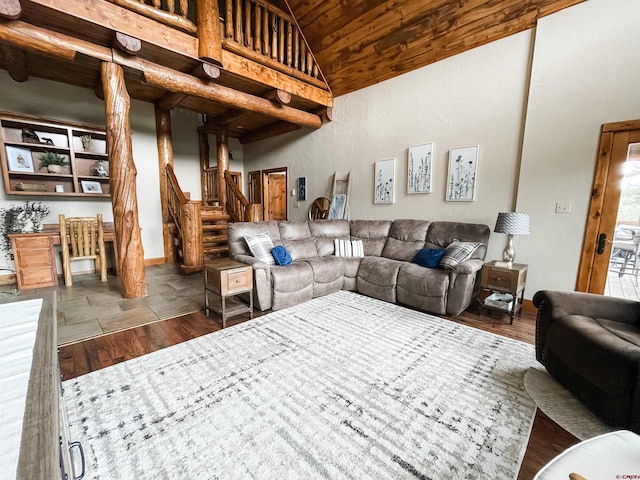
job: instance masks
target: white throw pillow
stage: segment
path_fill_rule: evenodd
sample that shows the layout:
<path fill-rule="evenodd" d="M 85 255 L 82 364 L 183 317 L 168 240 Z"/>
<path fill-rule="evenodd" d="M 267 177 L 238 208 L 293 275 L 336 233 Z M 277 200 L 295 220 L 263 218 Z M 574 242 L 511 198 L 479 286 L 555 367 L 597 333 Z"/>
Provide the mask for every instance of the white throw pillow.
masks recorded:
<path fill-rule="evenodd" d="M 274 246 L 267 232 L 258 234 L 245 236 L 244 238 L 253 256 L 260 261 L 271 265 L 275 265 L 275 261 L 271 253 Z"/>
<path fill-rule="evenodd" d="M 364 257 L 364 253 L 363 244 L 362 240 L 347 240 L 335 239 L 334 242 L 335 256 L 342 257 Z"/>
<path fill-rule="evenodd" d="M 468 242 L 454 241 L 446 247 L 446 251 L 439 264 L 441 268 L 450 270 L 454 268 L 459 264 L 469 259 L 472 255 L 482 244 L 481 242 Z"/>

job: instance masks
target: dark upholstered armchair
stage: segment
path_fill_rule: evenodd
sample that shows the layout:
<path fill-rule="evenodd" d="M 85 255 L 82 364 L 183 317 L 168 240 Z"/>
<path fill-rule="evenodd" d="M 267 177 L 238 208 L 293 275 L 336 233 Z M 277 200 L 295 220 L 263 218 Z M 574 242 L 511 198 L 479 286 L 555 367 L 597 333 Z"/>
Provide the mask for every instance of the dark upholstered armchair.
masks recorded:
<path fill-rule="evenodd" d="M 533 298 L 533 303 L 538 309 L 536 332 L 536 357 L 556 380 L 571 392 L 604 421 L 612 426 L 626 428 L 640 434 L 640 302 L 578 292 L 538 291 Z"/>

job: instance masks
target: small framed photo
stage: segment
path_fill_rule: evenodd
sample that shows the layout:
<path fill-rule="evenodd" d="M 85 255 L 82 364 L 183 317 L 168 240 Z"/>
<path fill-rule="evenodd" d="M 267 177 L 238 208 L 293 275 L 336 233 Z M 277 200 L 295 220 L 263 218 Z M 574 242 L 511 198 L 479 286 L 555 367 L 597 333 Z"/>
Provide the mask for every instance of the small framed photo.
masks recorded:
<path fill-rule="evenodd" d="M 446 201 L 474 201 L 476 192 L 477 167 L 479 150 L 479 145 L 450 149 L 449 156 L 446 197 Z"/>
<path fill-rule="evenodd" d="M 420 145 L 410 146 L 408 150 L 407 175 L 407 194 L 427 193 L 431 193 L 432 183 L 432 165 L 433 143 L 426 143 Z"/>
<path fill-rule="evenodd" d="M 302 200 L 302 201 L 306 200 L 306 177 L 299 177 L 298 180 L 298 200 Z"/>
<path fill-rule="evenodd" d="M 375 162 L 374 181 L 374 204 L 393 204 L 395 201 L 395 164 L 396 158 L 384 160 Z"/>
<path fill-rule="evenodd" d="M 94 194 L 103 193 L 102 188 L 100 182 L 82 180 L 81 183 L 82 189 L 84 193 L 90 193 Z"/>
<path fill-rule="evenodd" d="M 10 172 L 34 172 L 33 162 L 31 152 L 27 149 L 19 148 L 10 146 L 6 146 L 7 159 Z"/>

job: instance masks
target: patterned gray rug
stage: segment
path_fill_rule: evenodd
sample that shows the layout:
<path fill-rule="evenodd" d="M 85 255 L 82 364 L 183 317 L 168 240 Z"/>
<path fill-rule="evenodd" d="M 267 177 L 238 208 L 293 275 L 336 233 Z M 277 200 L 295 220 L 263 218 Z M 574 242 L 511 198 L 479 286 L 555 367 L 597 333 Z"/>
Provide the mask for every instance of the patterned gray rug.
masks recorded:
<path fill-rule="evenodd" d="M 526 447 L 536 408 L 523 387 L 524 372 L 535 363 L 533 346 L 349 292 L 339 292 L 65 382 L 65 393 L 72 439 L 82 441 L 88 460 L 88 478 L 97 479 L 438 479 L 515 479 Z"/>

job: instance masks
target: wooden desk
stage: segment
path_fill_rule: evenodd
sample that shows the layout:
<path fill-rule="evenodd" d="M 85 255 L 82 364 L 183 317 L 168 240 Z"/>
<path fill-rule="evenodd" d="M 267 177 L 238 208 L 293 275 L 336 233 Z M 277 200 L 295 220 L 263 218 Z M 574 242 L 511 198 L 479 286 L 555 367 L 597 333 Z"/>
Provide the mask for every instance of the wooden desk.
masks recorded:
<path fill-rule="evenodd" d="M 58 285 L 58 275 L 55 258 L 55 246 L 61 243 L 59 228 L 59 224 L 45 224 L 42 232 L 33 233 L 13 234 L 8 235 L 12 244 L 18 289 L 22 290 L 40 288 Z M 104 223 L 104 237 L 105 243 L 111 242 L 113 246 L 115 270 L 118 274 L 118 265 L 117 250 L 115 246 L 115 233 L 112 223 Z"/>

